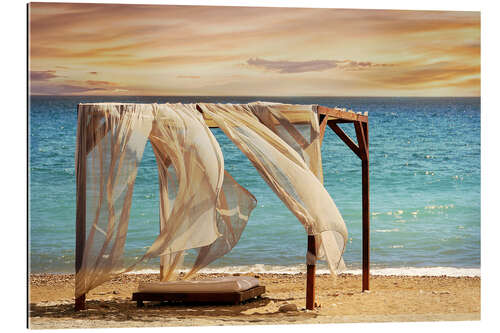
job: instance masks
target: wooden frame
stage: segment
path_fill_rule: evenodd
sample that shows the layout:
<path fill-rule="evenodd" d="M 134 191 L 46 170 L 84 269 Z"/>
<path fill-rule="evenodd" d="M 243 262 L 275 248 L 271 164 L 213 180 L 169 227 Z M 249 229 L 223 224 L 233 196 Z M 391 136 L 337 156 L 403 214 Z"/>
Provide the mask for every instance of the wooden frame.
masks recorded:
<path fill-rule="evenodd" d="M 370 261 L 369 257 L 370 253 L 369 247 L 370 241 L 370 225 L 369 202 L 369 145 L 368 116 L 343 109 L 333 108 L 318 106 L 317 110 L 320 123 L 320 130 L 321 142 L 324 135 L 327 124 L 339 138 L 360 158 L 362 167 L 362 291 L 369 290 L 369 275 Z M 314 273 L 310 275 L 309 271 L 314 272 L 314 267 L 310 269 L 308 264 L 306 304 L 307 309 L 314 309 Z M 340 123 L 353 123 L 356 134 L 357 145 L 337 124 Z M 308 236 L 308 248 L 315 248 L 314 237 Z"/>
<path fill-rule="evenodd" d="M 204 293 L 194 292 L 190 293 L 186 292 L 169 292 L 159 293 L 137 292 L 132 294 L 132 301 L 137 301 L 137 307 L 142 307 L 144 301 L 167 301 L 172 302 L 195 303 L 213 303 L 234 304 L 238 304 L 245 301 L 259 296 L 265 293 L 265 286 L 257 286 L 243 291 L 210 293 L 202 292 Z"/>
<path fill-rule="evenodd" d="M 343 109 L 318 106 L 316 110 L 319 118 L 320 128 L 320 140 L 323 141 L 325 130 L 328 125 L 339 138 L 360 158 L 362 167 L 362 291 L 369 290 L 369 269 L 370 265 L 369 258 L 369 230 L 370 226 L 369 203 L 369 149 L 368 116 Z M 75 262 L 75 274 L 81 269 L 86 238 L 86 218 L 85 214 L 86 206 L 86 163 L 87 147 L 80 147 L 76 172 L 81 186 L 77 186 L 76 231 Z M 315 271 L 315 264 L 307 264 L 306 298 L 306 309 L 314 309 Z M 336 124 L 341 123 L 353 123 L 356 134 L 357 144 Z M 75 310 L 85 310 L 85 294 L 75 299 Z M 316 245 L 314 236 L 308 236 L 308 250 L 314 257 Z M 78 123 L 80 134 L 84 136 L 86 132 L 83 124 Z M 204 115 L 205 121 L 209 127 L 214 127 L 213 120 L 209 119 Z M 201 112 L 201 108 L 197 105 L 197 109 Z M 140 292 L 133 295 L 140 295 Z"/>

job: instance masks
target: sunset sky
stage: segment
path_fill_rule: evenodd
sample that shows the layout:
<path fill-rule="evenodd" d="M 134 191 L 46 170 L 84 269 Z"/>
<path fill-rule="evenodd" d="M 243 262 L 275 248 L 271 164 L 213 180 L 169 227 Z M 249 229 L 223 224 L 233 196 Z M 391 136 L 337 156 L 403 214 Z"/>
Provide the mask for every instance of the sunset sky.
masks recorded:
<path fill-rule="evenodd" d="M 480 96 L 480 12 L 442 12 L 326 9 L 144 5 L 31 3 L 29 13 L 30 81 L 32 94 L 55 95 L 192 95 L 329 96 Z"/>

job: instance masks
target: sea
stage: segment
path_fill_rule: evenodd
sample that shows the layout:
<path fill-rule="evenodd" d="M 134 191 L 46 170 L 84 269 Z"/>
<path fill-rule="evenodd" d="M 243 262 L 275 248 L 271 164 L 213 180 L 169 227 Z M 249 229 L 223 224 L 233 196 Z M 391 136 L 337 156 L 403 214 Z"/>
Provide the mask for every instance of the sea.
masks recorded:
<path fill-rule="evenodd" d="M 178 102 L 247 103 L 254 101 L 265 101 L 298 104 L 313 104 L 351 109 L 357 112 L 368 112 L 370 141 L 370 254 L 372 275 L 425 275 L 480 276 L 481 255 L 480 250 L 480 134 L 481 112 L 480 98 L 338 97 L 300 97 L 128 96 L 30 96 L 28 114 L 28 183 L 29 189 L 28 222 L 29 268 L 32 273 L 73 273 L 74 269 L 76 187 L 75 178 L 75 150 L 78 103 L 97 102 L 172 103 Z M 226 168 L 238 182 L 250 191 L 258 201 L 239 242 L 231 252 L 209 265 L 201 272 L 258 272 L 293 273 L 305 271 L 307 236 L 303 227 L 260 176 L 248 160 L 219 129 L 212 129 L 223 151 Z M 344 256 L 348 273 L 359 274 L 361 266 L 362 229 L 361 214 L 361 161 L 332 131 L 327 128 L 322 147 L 324 185 L 342 214 L 349 232 L 347 247 Z M 142 256 L 159 232 L 158 176 L 154 154 L 148 141 L 139 169 L 135 185 L 124 259 L 127 264 Z M 135 272 L 159 272 L 159 260 L 153 259 L 138 266 Z M 352 124 L 342 124 L 342 128 L 354 139 L 355 133 Z M 318 262 L 318 273 L 328 272 L 324 262 Z"/>

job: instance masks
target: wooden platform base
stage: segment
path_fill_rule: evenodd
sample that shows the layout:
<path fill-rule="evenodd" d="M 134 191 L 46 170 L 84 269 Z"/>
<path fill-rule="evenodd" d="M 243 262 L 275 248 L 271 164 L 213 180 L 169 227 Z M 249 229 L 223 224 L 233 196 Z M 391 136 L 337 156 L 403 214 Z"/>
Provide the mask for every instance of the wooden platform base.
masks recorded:
<path fill-rule="evenodd" d="M 153 293 L 137 292 L 132 294 L 132 301 L 137 301 L 137 307 L 141 307 L 144 305 L 143 301 L 165 301 L 172 302 L 195 303 L 209 303 L 238 304 L 249 299 L 262 295 L 265 291 L 265 286 L 258 286 L 244 291 L 238 292 L 216 293 Z"/>

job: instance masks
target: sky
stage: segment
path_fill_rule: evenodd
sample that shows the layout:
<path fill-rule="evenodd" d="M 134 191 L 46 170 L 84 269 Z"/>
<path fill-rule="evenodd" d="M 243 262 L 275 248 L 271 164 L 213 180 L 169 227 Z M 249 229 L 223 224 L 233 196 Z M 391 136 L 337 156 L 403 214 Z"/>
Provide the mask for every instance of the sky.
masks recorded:
<path fill-rule="evenodd" d="M 29 9 L 29 51 L 30 93 L 34 95 L 138 95 L 171 96 L 180 95 L 279 96 L 480 96 L 480 12 L 371 10 L 351 9 L 236 7 L 55 3 L 31 3 Z"/>

